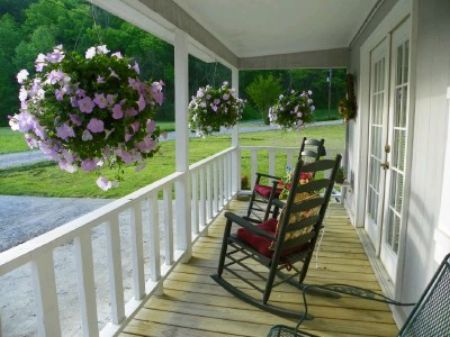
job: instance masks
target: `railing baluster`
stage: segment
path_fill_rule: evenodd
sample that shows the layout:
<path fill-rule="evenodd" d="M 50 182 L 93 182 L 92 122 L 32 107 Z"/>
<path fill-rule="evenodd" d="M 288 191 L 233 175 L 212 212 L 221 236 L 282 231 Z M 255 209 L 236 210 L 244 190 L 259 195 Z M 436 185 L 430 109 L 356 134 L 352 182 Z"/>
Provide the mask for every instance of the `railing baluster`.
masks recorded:
<path fill-rule="evenodd" d="M 225 202 L 229 202 L 228 201 L 230 197 L 229 184 L 229 174 L 230 176 L 229 169 L 229 162 L 230 158 L 228 154 L 226 154 L 224 158 L 223 164 L 224 170 L 224 196 Z"/>
<path fill-rule="evenodd" d="M 231 152 L 229 155 L 228 165 L 229 167 L 229 198 L 231 198 L 233 194 L 233 180 L 232 176 L 233 172 L 233 155 Z M 241 184 L 241 180 L 239 180 L 239 189 L 240 191 Z M 240 170 L 239 171 L 240 173 Z"/>
<path fill-rule="evenodd" d="M 216 158 L 213 163 L 213 216 L 217 215 L 218 211 L 218 162 Z"/>
<path fill-rule="evenodd" d="M 192 189 L 191 187 L 192 195 L 191 199 L 192 211 L 192 229 L 194 234 L 198 234 L 199 232 L 199 227 L 198 210 L 199 206 L 198 197 L 198 170 L 196 170 L 191 172 L 191 183 Z"/>
<path fill-rule="evenodd" d="M 204 227 L 206 224 L 207 211 L 206 210 L 206 180 L 205 171 L 204 167 L 201 167 L 199 171 L 200 185 L 200 196 L 199 213 L 199 217 L 200 227 Z"/>
<path fill-rule="evenodd" d="M 289 166 L 292 169 L 293 152 L 293 151 L 294 150 L 287 150 L 287 165 L 285 166 Z"/>
<path fill-rule="evenodd" d="M 219 211 L 222 210 L 224 203 L 224 162 L 223 157 L 222 157 L 218 159 L 218 178 L 219 182 L 218 187 L 218 207 Z"/>
<path fill-rule="evenodd" d="M 251 149 L 251 188 L 253 189 L 255 182 L 256 178 L 257 166 L 258 166 L 257 161 L 257 154 L 256 149 Z"/>
<path fill-rule="evenodd" d="M 35 298 L 37 306 L 37 311 L 38 337 L 57 337 L 61 336 L 61 331 L 59 319 L 59 314 L 53 260 L 52 251 L 47 251 L 35 257 L 31 264 L 32 268 L 33 281 L 33 285 L 35 293 Z"/>
<path fill-rule="evenodd" d="M 269 174 L 271 175 L 275 175 L 275 153 L 273 149 L 269 149 L 268 151 L 269 165 Z"/>
<path fill-rule="evenodd" d="M 173 230 L 173 221 L 172 202 L 173 204 L 172 197 L 172 185 L 165 185 L 163 191 L 163 198 L 164 220 L 164 240 L 163 238 L 164 251 L 165 265 L 171 265 L 173 262 L 174 247 Z M 153 223 L 157 223 L 158 219 L 159 218 L 155 218 Z"/>
<path fill-rule="evenodd" d="M 132 252 L 133 274 L 133 282 L 134 298 L 138 300 L 142 299 L 145 295 L 145 284 L 144 265 L 143 242 L 142 212 L 142 206 L 140 201 L 137 202 L 131 211 L 131 240 Z"/>
<path fill-rule="evenodd" d="M 158 191 L 152 191 L 150 198 L 150 241 L 149 239 L 150 247 L 150 277 L 152 281 L 156 282 L 160 280 L 161 276 L 161 269 L 160 242 L 159 214 L 158 199 Z M 173 242 L 173 238 L 172 234 L 170 239 L 166 235 L 165 241 L 171 240 L 172 244 L 169 243 L 172 252 Z M 170 217 L 172 214 L 170 211 Z"/>
<path fill-rule="evenodd" d="M 113 214 L 113 218 L 106 225 L 107 250 L 110 285 L 111 314 L 113 323 L 119 325 L 125 317 L 124 306 L 124 299 L 122 273 L 121 252 L 119 225 L 118 214 Z"/>
<path fill-rule="evenodd" d="M 94 275 L 94 269 L 92 251 L 92 244 L 90 230 L 81 232 L 80 236 L 74 239 L 74 247 L 77 270 L 81 315 L 83 336 L 88 337 L 95 337 L 99 335 L 98 324 L 96 299 L 96 295 Z"/>
<path fill-rule="evenodd" d="M 212 199 L 213 193 L 212 194 L 213 189 L 212 172 L 212 168 L 211 164 L 208 164 L 206 170 L 207 168 L 207 218 L 206 222 L 213 218 L 213 197 Z"/>

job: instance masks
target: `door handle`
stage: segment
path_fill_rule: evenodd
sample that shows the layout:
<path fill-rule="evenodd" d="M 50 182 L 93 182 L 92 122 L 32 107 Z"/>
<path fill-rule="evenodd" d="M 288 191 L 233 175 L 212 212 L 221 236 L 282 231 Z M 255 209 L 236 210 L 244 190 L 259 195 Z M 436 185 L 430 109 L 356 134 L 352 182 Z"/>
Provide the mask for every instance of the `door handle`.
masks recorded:
<path fill-rule="evenodd" d="M 380 164 L 380 165 L 384 170 L 388 170 L 389 168 L 389 162 L 385 161 L 384 163 Z"/>

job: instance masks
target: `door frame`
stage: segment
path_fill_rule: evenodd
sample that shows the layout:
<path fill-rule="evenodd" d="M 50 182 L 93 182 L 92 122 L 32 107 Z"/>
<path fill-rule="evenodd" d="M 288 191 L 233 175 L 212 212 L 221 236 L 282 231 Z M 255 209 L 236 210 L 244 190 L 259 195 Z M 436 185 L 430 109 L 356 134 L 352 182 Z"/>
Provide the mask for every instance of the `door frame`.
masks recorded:
<path fill-rule="evenodd" d="M 373 95 L 373 78 L 372 77 L 374 52 L 382 45 L 384 45 L 384 50 L 383 57 L 385 58 L 384 77 L 384 84 L 383 82 L 384 91 L 382 117 L 382 126 L 381 141 L 386 142 L 388 135 L 385 131 L 388 126 L 389 122 L 390 96 L 390 61 L 391 49 L 389 36 L 385 36 L 370 51 L 368 60 L 370 69 L 369 78 L 369 85 L 367 89 L 369 98 L 368 107 L 368 130 L 367 139 L 368 145 L 366 159 L 367 171 L 365 176 L 369 177 L 371 147 L 370 141 L 372 136 L 371 122 L 372 118 L 373 110 L 371 102 Z M 370 239 L 374 245 L 376 255 L 380 254 L 382 231 L 382 225 L 384 218 L 383 212 L 386 180 L 386 172 L 380 169 L 381 174 L 378 189 L 379 195 L 377 206 L 377 218 L 375 221 L 381 220 L 381 224 L 377 223 L 375 228 L 367 221 L 370 221 L 367 212 L 364 212 L 363 226 L 368 233 Z M 365 198 L 365 210 L 367 210 L 369 201 L 367 197 L 369 190 L 369 178 L 367 179 Z M 385 160 L 384 144 L 381 144 L 382 156 L 381 161 Z M 376 243 L 373 242 L 374 238 L 375 235 Z"/>
<path fill-rule="evenodd" d="M 416 67 L 417 13 L 418 0 L 399 0 L 388 14 L 362 45 L 360 49 L 360 66 L 358 110 L 358 117 L 356 121 L 356 128 L 358 132 L 355 152 L 357 152 L 355 176 L 355 198 L 356 202 L 355 219 L 355 226 L 364 228 L 364 224 L 366 208 L 366 193 L 368 178 L 368 163 L 367 159 L 369 146 L 369 115 L 370 92 L 369 88 L 370 80 L 370 51 L 385 37 L 391 38 L 391 33 L 408 18 L 411 20 L 409 69 L 410 69 L 409 121 L 409 132 L 407 142 L 407 148 L 405 164 L 405 186 L 403 216 L 403 222 L 401 227 L 396 278 L 390 288 L 385 290 L 392 296 L 399 298 L 401 294 L 401 288 L 405 258 L 405 242 L 409 208 L 412 155 L 414 126 Z M 389 284 L 387 272 L 376 276 L 382 280 L 382 284 Z M 391 55 L 389 55 L 389 67 L 391 63 Z"/>

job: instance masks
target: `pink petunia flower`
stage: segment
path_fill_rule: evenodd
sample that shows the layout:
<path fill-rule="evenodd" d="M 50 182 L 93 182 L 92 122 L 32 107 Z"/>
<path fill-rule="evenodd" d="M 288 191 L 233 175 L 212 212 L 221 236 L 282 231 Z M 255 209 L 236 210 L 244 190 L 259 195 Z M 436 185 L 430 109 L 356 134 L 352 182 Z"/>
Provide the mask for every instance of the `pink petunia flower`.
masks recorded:
<path fill-rule="evenodd" d="M 90 97 L 87 96 L 79 100 L 78 101 L 78 107 L 81 112 L 89 114 L 92 113 L 93 110 L 95 106 L 95 104 Z"/>
<path fill-rule="evenodd" d="M 141 94 L 137 102 L 139 112 L 143 111 L 145 109 L 146 103 L 144 98 Z"/>
<path fill-rule="evenodd" d="M 124 115 L 121 104 L 115 104 L 112 110 L 113 113 L 112 116 L 115 119 L 122 119 Z"/>
<path fill-rule="evenodd" d="M 96 182 L 97 186 L 104 191 L 106 191 L 112 188 L 113 186 L 112 182 L 105 177 L 101 176 L 96 180 Z"/>
<path fill-rule="evenodd" d="M 81 162 L 81 167 L 84 171 L 89 172 L 94 170 L 98 167 L 97 166 L 96 160 L 92 159 L 86 159 Z"/>
<path fill-rule="evenodd" d="M 74 129 L 65 123 L 60 126 L 61 127 L 56 127 L 57 135 L 57 137 L 62 138 L 60 139 L 67 140 L 68 138 L 72 138 L 75 137 Z"/>
<path fill-rule="evenodd" d="M 151 134 L 152 133 L 155 131 L 156 125 L 155 121 L 153 120 L 148 119 L 146 123 L 146 127 L 147 133 Z"/>
<path fill-rule="evenodd" d="M 93 101 L 100 109 L 103 109 L 107 107 L 108 102 L 104 94 L 103 93 L 101 94 L 95 94 L 95 97 Z"/>
<path fill-rule="evenodd" d="M 87 129 L 93 133 L 100 133 L 104 131 L 104 123 L 103 121 L 96 118 L 92 118 L 89 122 L 87 126 Z"/>
<path fill-rule="evenodd" d="M 20 85 L 21 84 L 28 78 L 29 73 L 26 69 L 22 69 L 17 75 L 17 81 Z"/>
<path fill-rule="evenodd" d="M 161 81 L 159 82 L 153 82 L 151 88 L 152 95 L 155 101 L 160 105 L 162 105 L 164 96 L 163 95 L 163 91 L 162 93 L 164 83 Z"/>
<path fill-rule="evenodd" d="M 81 119 L 78 115 L 74 114 L 69 114 L 69 117 L 71 121 L 74 125 L 79 126 L 81 125 Z"/>

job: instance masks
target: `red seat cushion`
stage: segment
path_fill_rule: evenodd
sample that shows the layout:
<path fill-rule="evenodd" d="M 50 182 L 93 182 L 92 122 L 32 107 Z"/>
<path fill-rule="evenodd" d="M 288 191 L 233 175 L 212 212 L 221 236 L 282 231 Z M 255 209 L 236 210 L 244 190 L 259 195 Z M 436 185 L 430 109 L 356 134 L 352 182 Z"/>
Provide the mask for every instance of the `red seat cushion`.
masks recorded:
<path fill-rule="evenodd" d="M 241 240 L 266 257 L 271 258 L 273 253 L 273 249 L 271 248 L 273 241 L 267 238 L 258 235 L 245 228 L 239 228 L 237 232 L 237 237 Z M 270 219 L 262 223 L 257 224 L 256 227 L 276 236 L 278 220 L 274 219 Z M 282 257 L 281 262 L 283 263 L 284 259 L 282 258 L 294 253 L 298 253 L 304 250 L 308 245 L 303 245 L 300 247 L 294 247 L 290 249 L 283 252 L 281 256 Z"/>
<path fill-rule="evenodd" d="M 254 188 L 256 193 L 265 198 L 268 199 L 272 190 L 272 188 L 271 186 L 261 185 L 256 184 Z M 277 197 L 279 196 L 282 191 L 282 189 L 277 189 L 274 196 Z"/>
<path fill-rule="evenodd" d="M 266 238 L 253 233 L 249 230 L 244 228 L 239 228 L 237 232 L 237 237 L 242 241 L 246 243 L 263 255 L 270 258 L 273 252 L 270 248 L 272 241 Z M 277 219 L 269 219 L 268 221 L 258 224 L 255 226 L 261 229 L 274 235 L 276 231 L 277 225 Z"/>

